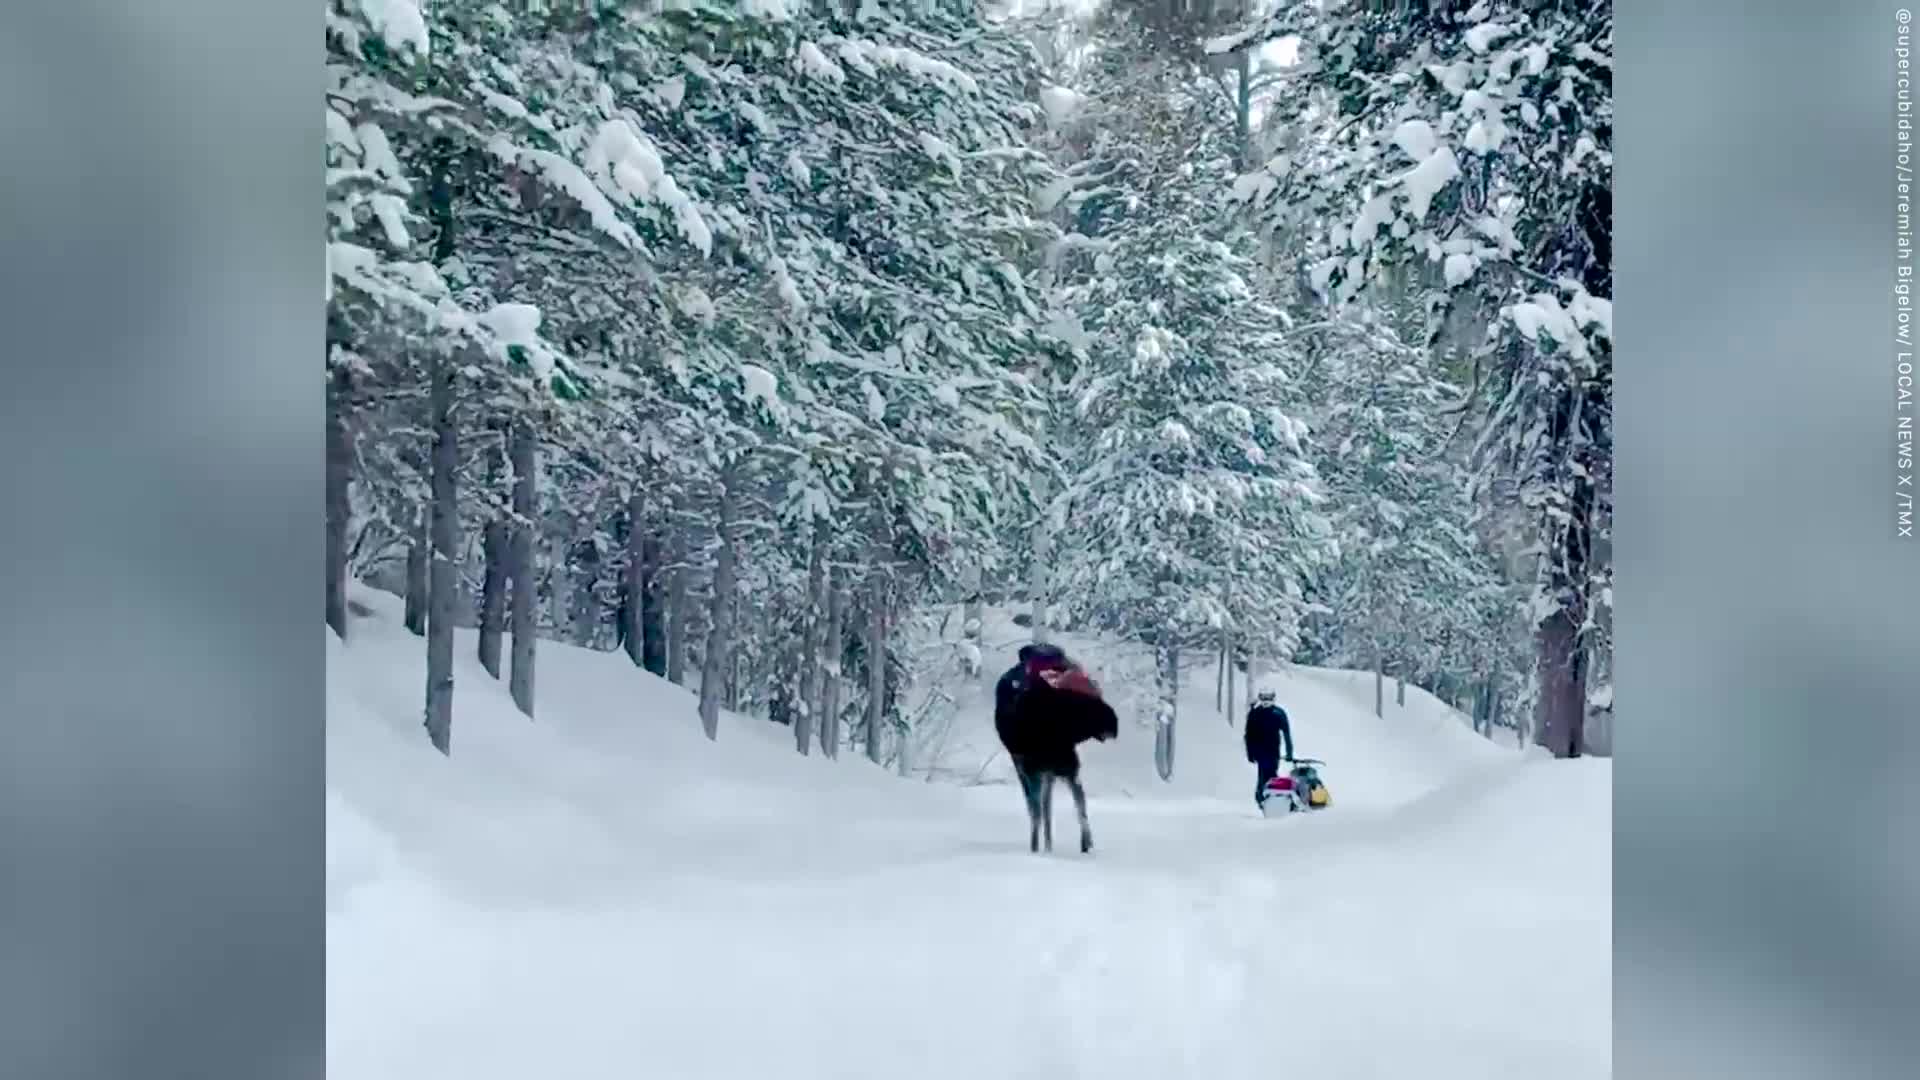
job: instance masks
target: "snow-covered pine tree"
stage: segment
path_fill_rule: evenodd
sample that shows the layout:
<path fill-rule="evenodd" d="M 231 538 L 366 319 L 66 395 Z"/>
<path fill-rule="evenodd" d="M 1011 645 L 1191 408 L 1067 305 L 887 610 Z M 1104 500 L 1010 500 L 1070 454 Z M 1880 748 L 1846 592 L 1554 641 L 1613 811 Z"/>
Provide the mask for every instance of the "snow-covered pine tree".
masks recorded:
<path fill-rule="evenodd" d="M 1460 391 L 1432 373 L 1424 351 L 1404 344 L 1387 324 L 1351 323 L 1330 334 L 1322 362 L 1328 399 L 1314 426 L 1324 451 L 1321 466 L 1342 551 L 1338 563 L 1317 576 L 1313 596 L 1323 610 L 1319 648 L 1332 650 L 1335 663 L 1370 666 L 1381 682 L 1390 670 L 1404 678 L 1438 678 L 1438 652 L 1453 635 L 1451 612 L 1462 597 L 1492 581 L 1496 568 L 1473 532 L 1465 471 L 1448 446 L 1454 423 L 1444 412 Z"/>
<path fill-rule="evenodd" d="M 1304 608 L 1301 576 L 1321 555 L 1327 529 L 1315 509 L 1317 478 L 1305 455 L 1284 315 L 1254 292 L 1247 240 L 1220 211 L 1234 175 L 1236 140 L 1231 114 L 1219 111 L 1202 74 L 1184 61 L 1156 56 L 1145 36 L 1123 18 L 1106 29 L 1075 90 L 1087 101 L 1078 114 L 1085 154 L 1065 195 L 1077 231 L 1091 240 L 1061 272 L 1085 333 L 1084 364 L 1073 385 L 1073 425 L 1085 436 L 1071 444 L 1068 483 L 1051 507 L 1058 546 L 1056 593 L 1076 620 L 1150 644 L 1158 655 L 1155 719 L 1163 777 L 1170 775 L 1181 650 L 1216 643 L 1227 627 L 1262 656 L 1289 656 Z"/>
<path fill-rule="evenodd" d="M 457 397 L 462 387 L 488 383 L 508 388 L 519 402 L 550 393 L 574 395 L 586 382 L 539 332 L 538 311 L 526 305 L 493 303 L 462 288 L 450 191 L 462 148 L 505 138 L 476 124 L 473 103 L 460 97 L 419 94 L 442 83 L 433 34 L 416 6 L 400 2 L 377 8 L 331 3 L 326 7 L 329 368 L 328 584 L 330 617 L 335 617 L 346 571 L 357 430 L 374 430 L 388 437 L 420 433 L 432 441 L 431 453 L 390 447 L 385 460 L 405 468 L 361 471 L 366 505 L 395 524 L 418 555 L 431 537 L 426 728 L 432 743 L 449 752 L 452 717 L 452 633 L 456 610 L 460 513 Z M 430 260 L 414 257 L 412 229 L 424 223 L 437 233 Z M 392 410 L 373 425 L 365 412 L 375 404 Z M 430 530 L 416 525 L 429 505 Z"/>
<path fill-rule="evenodd" d="M 1315 89 L 1294 120 L 1305 127 L 1297 152 L 1275 156 L 1242 190 L 1251 206 L 1274 221 L 1312 227 L 1322 237 L 1313 282 L 1335 299 L 1351 299 L 1418 262 L 1438 269 L 1431 324 L 1437 341 L 1484 324 L 1486 340 L 1475 350 L 1473 406 L 1483 410 L 1479 442 L 1480 490 L 1510 492 L 1533 516 L 1540 555 L 1536 605 L 1539 736 L 1558 756 L 1579 754 L 1589 640 L 1606 597 L 1605 568 L 1595 561 L 1596 533 L 1608 518 L 1611 426 L 1611 7 L 1604 4 L 1484 0 L 1463 11 L 1452 5 L 1288 5 L 1265 26 L 1264 35 L 1298 34 L 1305 80 Z"/>
<path fill-rule="evenodd" d="M 798 640 L 824 634 L 823 599 L 858 577 L 862 598 L 928 584 L 939 587 L 991 557 L 1002 480 L 1042 466 L 1027 427 L 1040 403 L 1019 373 L 1039 334 L 1025 254 L 1047 238 L 1029 211 L 1027 191 L 1044 182 L 1047 162 L 1023 144 L 1040 111 L 1028 95 L 1030 52 L 1012 29 L 987 22 L 973 4 L 934 4 L 899 11 L 866 4 L 854 12 L 811 8 L 780 19 L 706 10 L 675 14 L 671 31 L 680 50 L 654 76 L 647 130 L 703 168 L 684 172 L 689 191 L 729 189 L 739 201 L 716 215 L 716 233 L 757 276 L 757 319 L 732 356 L 751 359 L 755 380 L 778 388 L 790 456 L 777 483 L 784 588 L 809 594 L 775 633 L 793 637 L 803 656 L 832 656 Z M 828 674 L 815 664 L 803 678 L 816 700 Z"/>
<path fill-rule="evenodd" d="M 490 551 L 499 558 L 498 527 L 511 518 L 516 535 L 568 519 L 584 531 L 559 546 L 608 551 L 606 501 L 635 486 L 637 425 L 660 413 L 632 346 L 661 302 L 641 272 L 661 248 L 707 254 L 712 241 L 697 205 L 677 191 L 653 146 L 620 111 L 600 71 L 576 58 L 596 23 L 580 14 L 513 16 L 503 8 L 439 4 L 424 16 L 407 2 L 373 7 L 329 4 L 330 327 L 334 336 L 335 443 L 352 442 L 355 425 L 380 436 L 359 450 L 388 466 L 365 470 L 360 501 L 370 517 L 393 516 L 410 537 L 422 501 L 420 453 L 406 447 L 424 434 L 417 405 L 435 361 L 449 357 L 453 405 L 433 410 L 434 442 L 462 427 L 479 431 L 494 483 L 480 488 L 476 507 L 462 512 L 458 487 L 436 484 L 438 521 L 482 516 L 494 529 Z M 513 592 L 515 697 L 530 713 L 534 591 L 545 576 L 532 565 L 539 544 L 521 544 L 517 535 L 508 547 Z M 532 504 L 534 458 L 555 460 L 571 512 L 557 516 Z M 574 583 L 588 607 L 574 613 L 583 628 L 593 624 L 602 581 L 587 575 Z M 421 226 L 432 235 L 430 260 L 396 257 L 415 244 L 407 230 Z M 330 522 L 329 582 L 341 576 L 336 527 Z M 329 476 L 330 517 L 346 486 Z M 344 393 L 356 381 L 368 391 L 357 400 Z M 483 570 L 476 582 L 496 582 L 501 575 Z M 384 411 L 355 417 L 371 401 Z M 461 468 L 457 449 L 440 457 Z"/>

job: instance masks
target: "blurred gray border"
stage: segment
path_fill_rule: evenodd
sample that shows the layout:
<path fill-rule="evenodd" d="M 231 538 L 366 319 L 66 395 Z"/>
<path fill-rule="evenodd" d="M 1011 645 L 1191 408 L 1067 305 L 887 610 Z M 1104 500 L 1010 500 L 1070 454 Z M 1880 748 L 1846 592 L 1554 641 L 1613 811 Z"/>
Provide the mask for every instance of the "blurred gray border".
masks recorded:
<path fill-rule="evenodd" d="M 0 1076 L 316 1079 L 324 1056 L 322 635 L 318 609 L 320 470 L 317 11 L 309 2 L 127 5 L 71 0 L 0 14 L 0 307 L 6 387 L 0 394 L 0 733 Z M 1618 676 L 1624 717 L 1616 744 L 1616 1073 L 1627 1077 L 1910 1077 L 1920 1056 L 1915 687 L 1920 550 L 1891 536 L 1893 5 L 1684 5 L 1634 0 L 1618 11 Z M 1530 1002 L 1529 1027 L 1588 1022 L 1582 1003 Z"/>
<path fill-rule="evenodd" d="M 1639 1079 L 1728 1077 L 1904 1078 L 1920 1075 L 1916 913 L 1920 911 L 1916 638 L 1920 638 L 1920 544 L 1897 541 L 1893 525 L 1894 5 L 1681 4 L 1633 0 L 1617 8 L 1617 424 L 1616 657 L 1621 718 L 1615 747 L 1615 1074 Z"/>
<path fill-rule="evenodd" d="M 321 571 L 320 5 L 311 0 L 126 3 L 11 4 L 0 22 L 0 350 L 0 776 L 0 1076 L 25 1080 L 318 1080 L 324 1069 L 323 630 L 317 618 Z"/>

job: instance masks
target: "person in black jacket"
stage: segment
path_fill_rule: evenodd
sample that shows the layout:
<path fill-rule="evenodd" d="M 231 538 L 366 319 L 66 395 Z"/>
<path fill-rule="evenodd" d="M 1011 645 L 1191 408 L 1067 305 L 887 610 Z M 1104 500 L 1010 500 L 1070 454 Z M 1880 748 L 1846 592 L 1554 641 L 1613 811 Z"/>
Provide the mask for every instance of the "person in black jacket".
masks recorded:
<path fill-rule="evenodd" d="M 1289 719 L 1285 711 L 1276 703 L 1274 691 L 1262 690 L 1247 714 L 1244 738 L 1248 760 L 1256 765 L 1257 775 L 1254 800 L 1258 804 L 1266 783 L 1276 775 L 1281 759 L 1292 760 L 1294 752 Z"/>

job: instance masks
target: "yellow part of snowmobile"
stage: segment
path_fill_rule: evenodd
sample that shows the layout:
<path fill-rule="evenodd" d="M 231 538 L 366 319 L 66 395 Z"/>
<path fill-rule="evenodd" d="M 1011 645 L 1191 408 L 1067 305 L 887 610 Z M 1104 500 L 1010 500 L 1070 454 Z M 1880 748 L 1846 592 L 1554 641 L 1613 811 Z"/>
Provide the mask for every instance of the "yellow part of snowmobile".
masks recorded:
<path fill-rule="evenodd" d="M 1329 802 L 1329 792 L 1324 786 L 1316 786 L 1309 791 L 1308 800 L 1311 805 L 1318 807 L 1326 806 Z"/>

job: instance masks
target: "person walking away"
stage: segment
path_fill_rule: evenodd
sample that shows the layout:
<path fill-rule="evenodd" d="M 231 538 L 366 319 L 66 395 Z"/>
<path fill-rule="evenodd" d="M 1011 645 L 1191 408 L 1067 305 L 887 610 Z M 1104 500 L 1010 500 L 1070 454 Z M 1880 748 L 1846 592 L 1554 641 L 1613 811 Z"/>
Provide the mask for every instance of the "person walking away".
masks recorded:
<path fill-rule="evenodd" d="M 1277 704 L 1273 690 L 1261 690 L 1246 717 L 1244 737 L 1248 761 L 1256 765 L 1255 801 L 1258 805 L 1267 782 L 1277 774 L 1280 760 L 1293 760 L 1294 751 L 1289 719 L 1285 711 Z"/>

